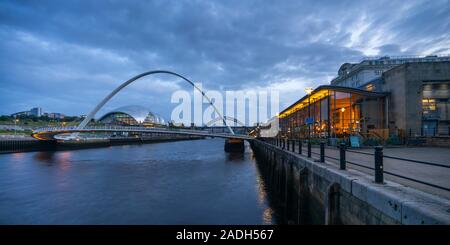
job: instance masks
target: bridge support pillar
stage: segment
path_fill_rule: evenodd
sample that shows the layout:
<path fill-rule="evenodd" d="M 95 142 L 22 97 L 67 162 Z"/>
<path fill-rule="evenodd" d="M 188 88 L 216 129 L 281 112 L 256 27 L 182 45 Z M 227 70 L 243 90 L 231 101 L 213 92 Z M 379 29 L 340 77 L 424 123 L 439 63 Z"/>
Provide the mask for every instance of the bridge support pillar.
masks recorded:
<path fill-rule="evenodd" d="M 244 140 L 243 139 L 233 138 L 229 138 L 231 139 L 226 139 L 225 142 L 224 148 L 225 152 L 232 152 L 243 153 L 245 150 Z"/>

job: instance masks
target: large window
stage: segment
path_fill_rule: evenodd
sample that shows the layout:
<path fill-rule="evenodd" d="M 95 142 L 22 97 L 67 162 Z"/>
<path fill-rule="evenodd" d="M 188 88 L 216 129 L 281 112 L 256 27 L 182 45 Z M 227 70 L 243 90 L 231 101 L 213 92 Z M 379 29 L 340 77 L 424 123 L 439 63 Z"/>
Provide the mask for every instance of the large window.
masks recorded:
<path fill-rule="evenodd" d="M 127 114 L 118 112 L 116 113 L 112 113 L 102 119 L 101 122 L 106 124 L 121 125 L 137 125 L 138 123 L 136 120 Z"/>
<path fill-rule="evenodd" d="M 436 112 L 436 100 L 434 99 L 430 99 L 426 98 L 422 100 L 422 105 L 423 119 L 427 120 L 428 119 L 437 119 L 435 118 L 439 115 Z"/>
<path fill-rule="evenodd" d="M 311 126 L 311 136 L 316 138 L 321 137 L 341 137 L 346 135 L 363 134 L 368 134 L 369 130 L 382 129 L 384 125 L 384 97 L 378 95 L 370 96 L 364 95 L 360 93 L 354 93 L 329 90 L 324 91 L 317 91 L 312 95 L 311 102 L 309 106 L 311 116 L 313 123 Z M 305 101 L 300 102 L 297 106 L 301 106 L 299 110 L 281 119 L 282 132 L 285 136 L 304 138 L 308 137 L 308 126 L 305 119 L 308 118 L 308 101 L 306 97 Z"/>
<path fill-rule="evenodd" d="M 427 135 L 450 135 L 450 82 L 442 82 L 438 83 L 432 82 L 428 83 L 424 83 L 422 92 L 423 96 L 422 101 L 422 134 Z"/>
<path fill-rule="evenodd" d="M 351 119 L 350 98 L 350 93 L 338 92 L 334 92 L 334 105 L 332 105 L 333 118 L 334 124 L 334 132 L 339 135 L 347 133 L 349 133 L 350 123 Z"/>

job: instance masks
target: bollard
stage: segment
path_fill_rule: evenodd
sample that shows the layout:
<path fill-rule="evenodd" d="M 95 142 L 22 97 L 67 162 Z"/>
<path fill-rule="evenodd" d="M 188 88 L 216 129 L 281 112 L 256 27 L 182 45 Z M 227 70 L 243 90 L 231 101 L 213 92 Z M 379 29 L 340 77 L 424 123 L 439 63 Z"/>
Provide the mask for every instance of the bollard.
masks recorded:
<path fill-rule="evenodd" d="M 325 144 L 324 142 L 320 142 L 320 162 L 325 162 Z"/>
<path fill-rule="evenodd" d="M 302 142 L 303 141 L 299 140 L 299 153 L 301 156 L 302 152 Z"/>
<path fill-rule="evenodd" d="M 311 158 L 311 142 L 312 141 L 308 140 L 307 149 L 307 157 L 310 158 Z"/>
<path fill-rule="evenodd" d="M 375 183 L 383 183 L 383 147 L 381 146 L 376 146 L 375 149 Z"/>
<path fill-rule="evenodd" d="M 292 140 L 292 152 L 296 153 L 295 152 L 295 140 Z"/>
<path fill-rule="evenodd" d="M 346 168 L 346 155 L 345 151 L 346 149 L 346 145 L 345 143 L 341 143 L 340 146 L 340 168 L 341 170 L 345 170 Z"/>

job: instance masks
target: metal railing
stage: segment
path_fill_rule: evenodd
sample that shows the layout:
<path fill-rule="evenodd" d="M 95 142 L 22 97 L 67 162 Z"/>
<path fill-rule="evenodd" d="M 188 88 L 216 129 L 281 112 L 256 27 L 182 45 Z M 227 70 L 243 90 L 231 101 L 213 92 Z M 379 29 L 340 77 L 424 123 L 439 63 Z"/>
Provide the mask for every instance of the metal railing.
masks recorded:
<path fill-rule="evenodd" d="M 406 176 L 402 174 L 384 170 L 383 163 L 384 159 L 393 159 L 413 164 L 420 164 L 450 170 L 450 165 L 449 165 L 399 157 L 386 155 L 383 152 L 383 146 L 375 146 L 373 153 L 359 151 L 347 149 L 346 143 L 341 143 L 338 148 L 339 150 L 339 156 L 337 157 L 326 155 L 326 149 L 333 149 L 333 148 L 325 146 L 325 142 L 320 142 L 319 144 L 315 144 L 314 146 L 318 146 L 319 152 L 312 151 L 312 147 L 316 149 L 310 141 L 309 141 L 275 138 L 267 138 L 262 141 L 264 141 L 288 151 L 307 156 L 308 158 L 312 158 L 313 154 L 319 157 L 318 162 L 325 162 L 325 159 L 329 159 L 337 161 L 341 170 L 347 170 L 347 164 L 355 166 L 373 171 L 375 183 L 382 184 L 384 183 L 384 174 L 390 175 L 399 178 L 438 189 L 450 192 L 450 188 L 448 187 L 435 184 L 419 179 Z M 374 166 L 369 166 L 351 161 L 346 158 L 347 153 L 359 154 L 373 157 L 374 161 Z M 306 154 L 304 154 L 304 146 L 306 146 Z"/>
<path fill-rule="evenodd" d="M 450 136 L 450 127 L 440 127 L 437 125 L 433 126 L 435 127 L 430 127 L 428 128 L 422 127 L 416 130 L 414 130 L 410 128 L 405 131 L 404 136 L 405 137 L 409 139 L 411 138 L 424 137 L 444 136 Z"/>

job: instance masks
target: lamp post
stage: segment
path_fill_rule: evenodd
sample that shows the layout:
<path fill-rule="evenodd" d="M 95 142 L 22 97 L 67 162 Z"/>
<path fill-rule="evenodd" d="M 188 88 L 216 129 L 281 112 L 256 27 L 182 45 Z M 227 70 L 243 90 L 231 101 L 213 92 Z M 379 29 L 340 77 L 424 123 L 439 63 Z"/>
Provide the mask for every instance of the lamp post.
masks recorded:
<path fill-rule="evenodd" d="M 17 126 L 17 122 L 20 120 L 15 118 L 14 121 L 14 127 L 15 125 L 14 130 L 14 136 L 16 136 Z"/>

